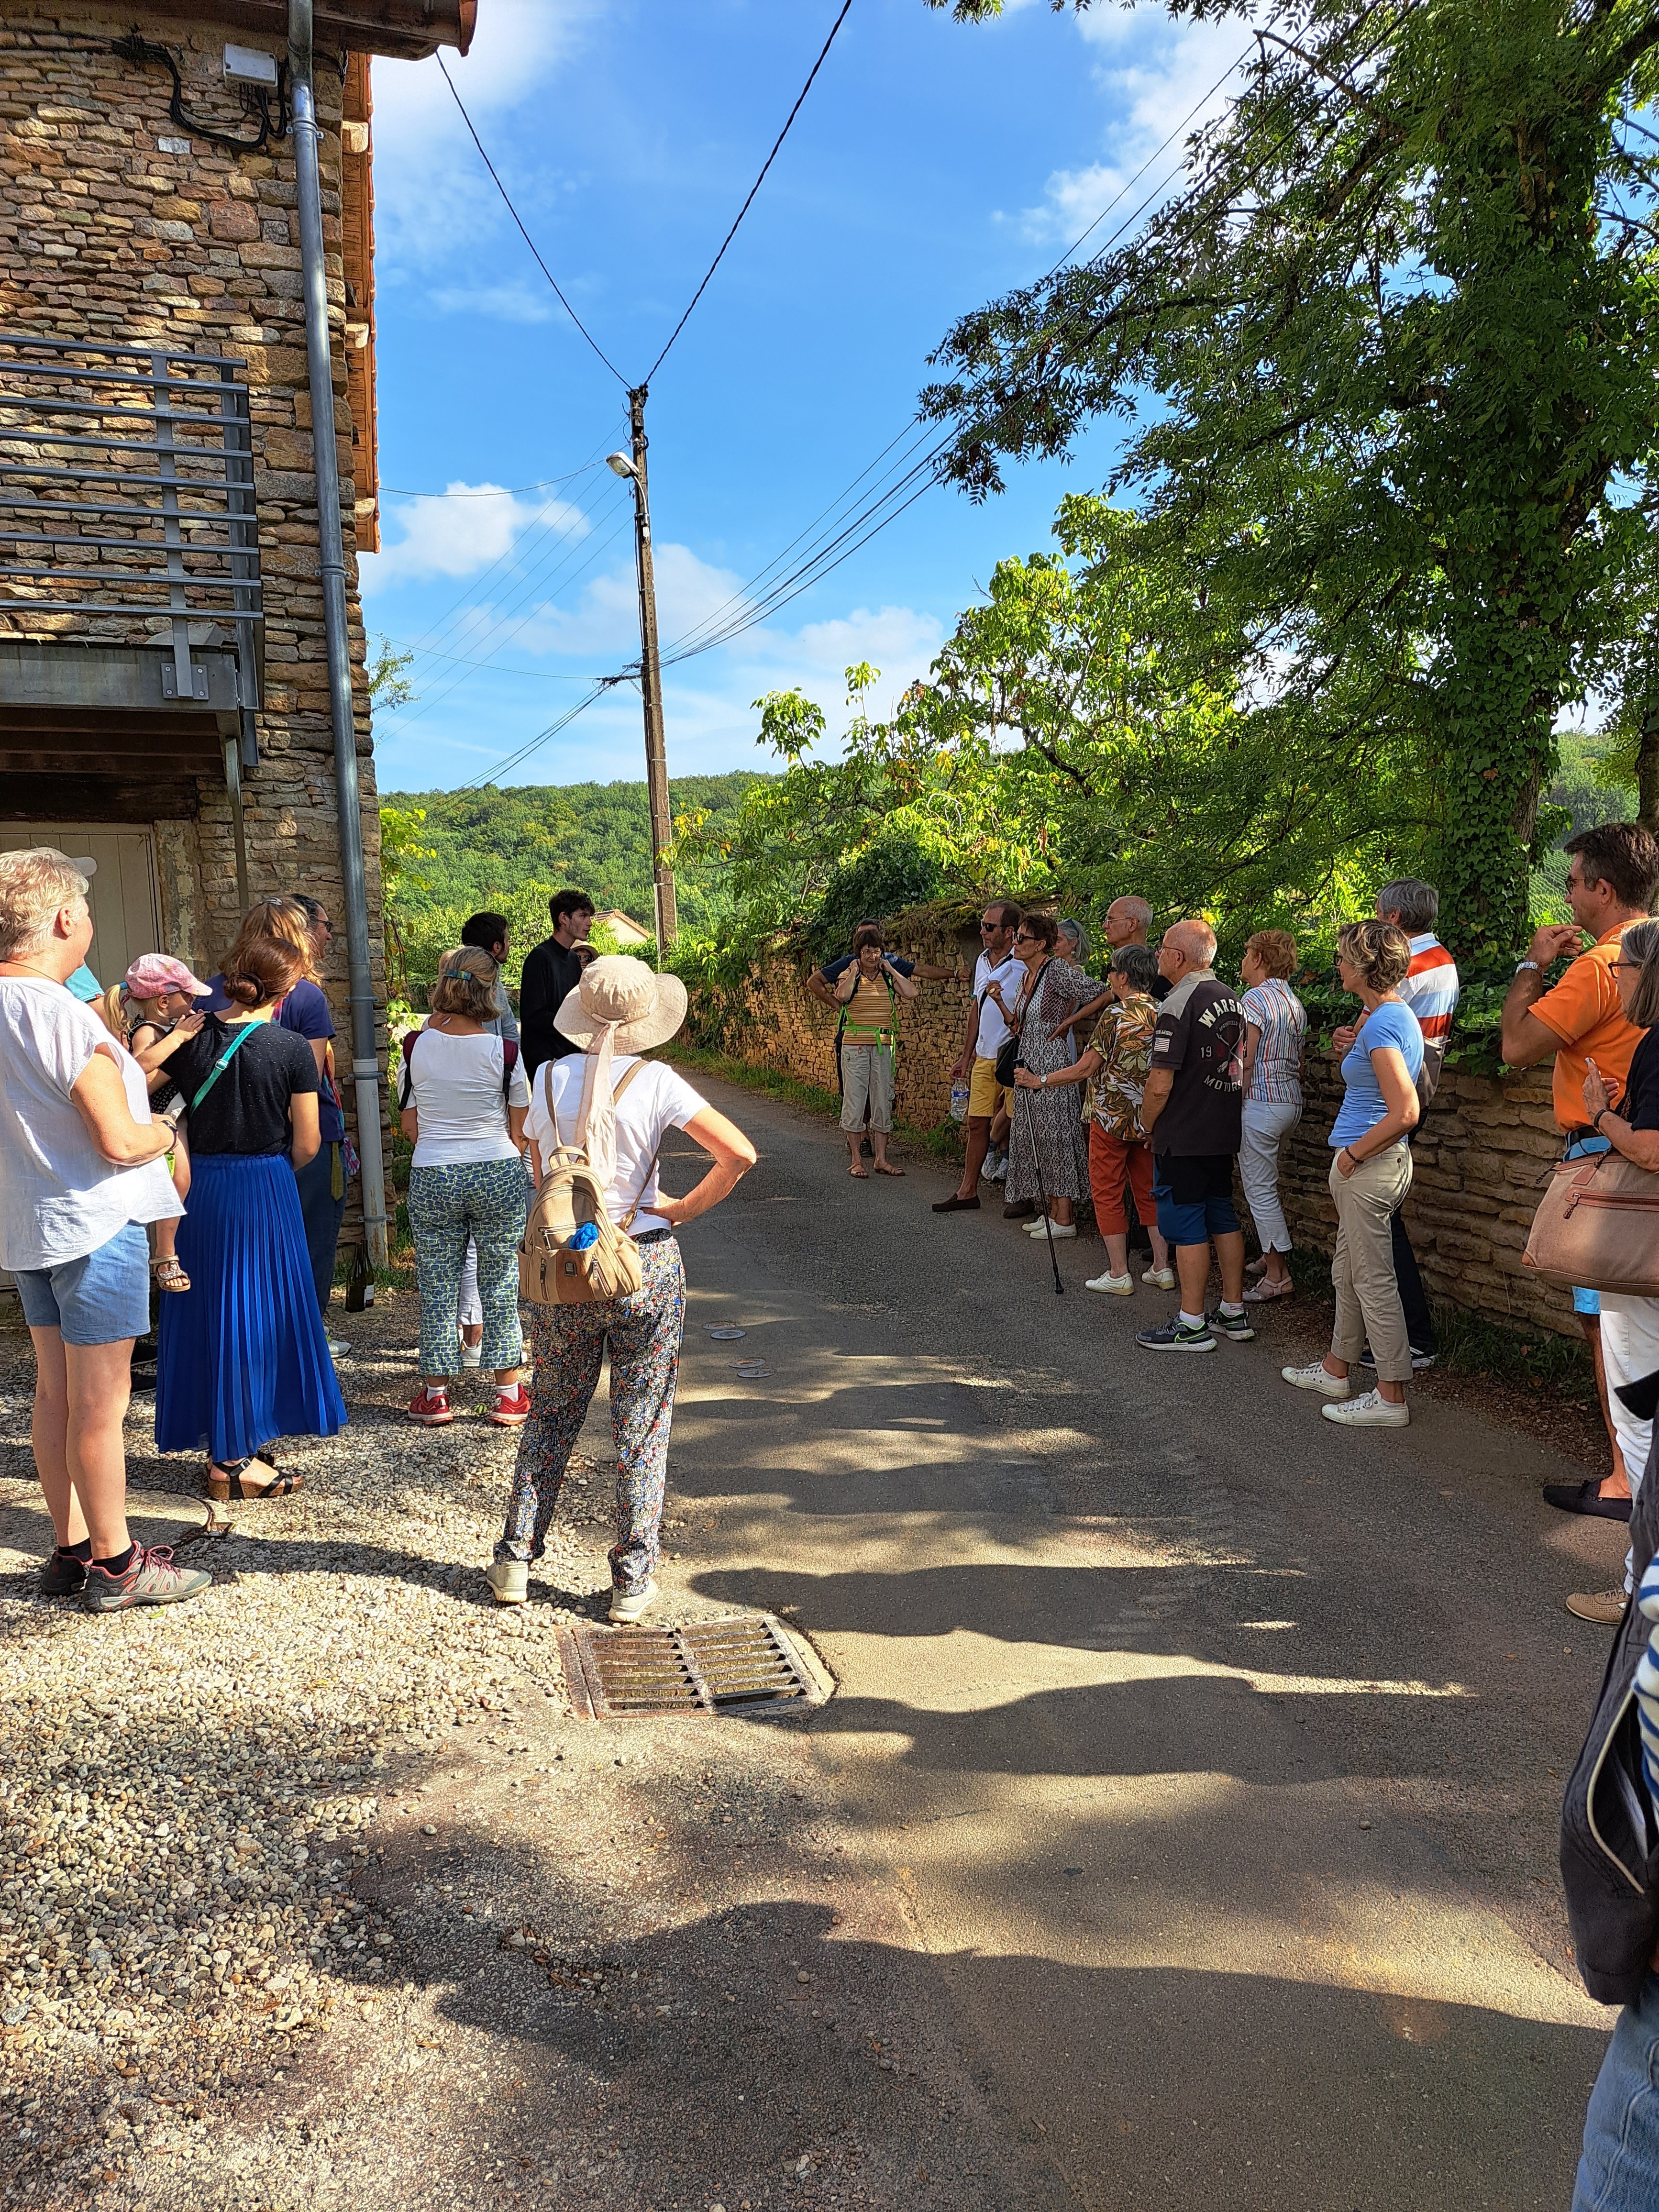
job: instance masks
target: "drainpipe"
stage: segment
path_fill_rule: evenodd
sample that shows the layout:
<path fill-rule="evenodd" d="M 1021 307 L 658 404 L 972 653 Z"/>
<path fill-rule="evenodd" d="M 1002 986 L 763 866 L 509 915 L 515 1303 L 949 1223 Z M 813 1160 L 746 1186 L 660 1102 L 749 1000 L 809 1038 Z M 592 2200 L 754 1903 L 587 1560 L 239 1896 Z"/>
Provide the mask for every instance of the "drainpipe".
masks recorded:
<path fill-rule="evenodd" d="M 313 80 L 313 0 L 288 0 L 291 100 L 319 517 L 320 561 L 349 976 L 350 1037 L 368 1255 L 372 1267 L 385 1267 L 388 1259 L 379 1060 L 377 1053 L 350 662 L 330 331 L 325 283 L 317 117 Z"/>

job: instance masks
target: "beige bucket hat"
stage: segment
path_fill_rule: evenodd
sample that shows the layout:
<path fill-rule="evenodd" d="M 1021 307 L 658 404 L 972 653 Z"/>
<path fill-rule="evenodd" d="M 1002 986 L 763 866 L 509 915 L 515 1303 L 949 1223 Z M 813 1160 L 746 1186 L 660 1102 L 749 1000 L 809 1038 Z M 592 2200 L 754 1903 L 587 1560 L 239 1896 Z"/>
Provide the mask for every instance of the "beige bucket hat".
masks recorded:
<path fill-rule="evenodd" d="M 669 1041 L 683 1026 L 689 1009 L 686 986 L 676 975 L 654 973 L 641 961 L 624 955 L 601 956 L 588 963 L 577 987 L 567 994 L 555 1017 L 556 1027 L 569 1041 L 591 1048 L 613 1024 L 612 1047 L 617 1054 L 641 1054 Z"/>

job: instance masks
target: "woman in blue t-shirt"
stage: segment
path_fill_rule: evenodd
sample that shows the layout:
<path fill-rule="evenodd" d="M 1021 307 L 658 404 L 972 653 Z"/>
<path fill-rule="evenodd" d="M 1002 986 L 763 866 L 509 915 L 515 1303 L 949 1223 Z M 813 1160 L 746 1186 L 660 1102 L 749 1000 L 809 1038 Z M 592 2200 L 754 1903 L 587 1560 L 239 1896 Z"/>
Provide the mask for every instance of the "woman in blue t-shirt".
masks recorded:
<path fill-rule="evenodd" d="M 1347 925 L 1339 933 L 1336 964 L 1342 988 L 1361 1000 L 1363 1010 L 1341 1068 L 1346 1093 L 1328 1140 L 1334 1154 L 1328 1182 L 1337 1212 L 1338 1233 L 1332 1269 L 1337 1310 L 1329 1353 L 1306 1367 L 1283 1369 L 1286 1382 L 1325 1395 L 1324 1418 L 1356 1427 L 1406 1426 L 1409 1420 L 1404 1389 L 1412 1372 L 1410 1346 L 1392 1259 L 1391 1220 L 1411 1187 L 1413 1169 L 1407 1137 L 1419 1118 L 1417 1082 L 1424 1058 L 1423 1035 L 1416 1018 L 1396 994 L 1411 963 L 1410 944 L 1403 931 L 1392 924 L 1373 920 Z M 1368 1340 L 1376 1361 L 1377 1389 L 1351 1399 L 1347 1376 Z"/>

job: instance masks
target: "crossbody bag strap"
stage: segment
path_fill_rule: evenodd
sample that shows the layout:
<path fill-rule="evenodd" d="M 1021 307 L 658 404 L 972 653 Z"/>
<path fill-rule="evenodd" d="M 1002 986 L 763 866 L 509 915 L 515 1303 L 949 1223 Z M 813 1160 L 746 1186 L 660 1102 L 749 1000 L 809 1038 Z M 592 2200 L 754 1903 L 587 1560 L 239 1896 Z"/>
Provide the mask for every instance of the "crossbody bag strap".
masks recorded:
<path fill-rule="evenodd" d="M 248 1021 L 237 1028 L 228 1044 L 191 1102 L 191 1111 L 199 1107 L 242 1044 L 254 1030 L 266 1025 Z"/>

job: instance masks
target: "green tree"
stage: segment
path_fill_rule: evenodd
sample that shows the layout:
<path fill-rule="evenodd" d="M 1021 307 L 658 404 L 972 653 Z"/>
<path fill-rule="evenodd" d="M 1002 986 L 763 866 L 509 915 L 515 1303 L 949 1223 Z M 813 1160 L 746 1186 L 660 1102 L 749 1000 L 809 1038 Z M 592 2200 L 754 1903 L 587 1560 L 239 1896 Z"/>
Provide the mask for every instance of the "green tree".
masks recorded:
<path fill-rule="evenodd" d="M 1558 718 L 1612 670 L 1651 562 L 1644 500 L 1659 391 L 1650 133 L 1635 115 L 1656 88 L 1659 9 L 1627 0 L 1314 0 L 1254 16 L 1260 55 L 1248 88 L 1221 121 L 1193 141 L 1187 185 L 1133 240 L 962 319 L 935 356 L 947 374 L 923 396 L 927 412 L 955 426 L 945 468 L 975 496 L 1000 487 L 1000 457 L 1063 453 L 1086 419 L 1105 414 L 1133 425 L 1117 474 L 1203 599 L 1222 636 L 1245 640 L 1258 669 L 1249 699 L 1312 761 L 1322 737 L 1339 748 L 1326 788 L 1372 758 L 1378 737 L 1414 750 L 1431 814 L 1430 848 L 1461 950 L 1478 957 L 1509 948 L 1526 928 L 1528 866 L 1559 825 L 1539 805 L 1556 767 Z M 1214 19 L 1250 12 L 1246 0 L 1169 0 L 1174 15 Z M 958 0 L 958 16 L 995 12 L 977 0 Z"/>

